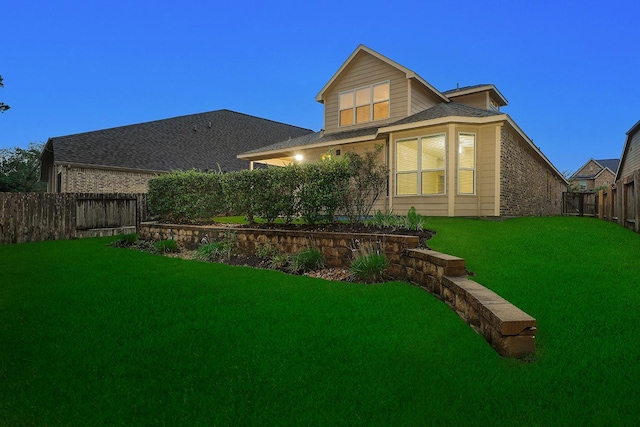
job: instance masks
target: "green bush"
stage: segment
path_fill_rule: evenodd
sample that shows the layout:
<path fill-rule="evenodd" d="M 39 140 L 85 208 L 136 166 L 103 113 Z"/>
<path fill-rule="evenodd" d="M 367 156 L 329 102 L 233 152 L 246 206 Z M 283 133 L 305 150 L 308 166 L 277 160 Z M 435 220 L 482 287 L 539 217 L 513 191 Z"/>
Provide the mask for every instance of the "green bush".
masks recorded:
<path fill-rule="evenodd" d="M 179 250 L 177 243 L 175 240 L 167 239 L 168 240 L 163 240 L 159 241 L 154 244 L 154 248 L 159 252 L 164 253 L 169 253 L 178 252 Z"/>
<path fill-rule="evenodd" d="M 164 220 L 209 220 L 215 216 L 226 214 L 228 210 L 224 190 L 224 175 L 217 173 L 205 173 L 192 170 L 188 171 L 175 171 L 149 180 L 148 204 L 150 213 Z"/>
<path fill-rule="evenodd" d="M 196 260 L 213 262 L 218 260 L 223 257 L 224 247 L 224 242 L 214 242 L 212 243 L 206 244 L 199 247 L 195 252 L 193 258 Z"/>
<path fill-rule="evenodd" d="M 170 221 L 194 221 L 209 220 L 218 215 L 244 215 L 249 222 L 253 222 L 257 216 L 270 223 L 281 217 L 287 223 L 300 216 L 308 224 L 334 221 L 336 213 L 346 214 L 351 222 L 358 222 L 369 213 L 376 200 L 386 189 L 387 169 L 378 159 L 383 147 L 377 147 L 374 151 L 368 152 L 363 156 L 354 153 L 308 164 L 231 172 L 226 174 L 205 173 L 194 171 L 176 171 L 150 180 L 148 199 L 150 213 L 160 219 Z"/>
<path fill-rule="evenodd" d="M 224 183 L 224 198 L 231 213 L 235 215 L 244 215 L 249 222 L 254 222 L 254 218 L 256 213 L 256 200 L 255 198 L 257 177 L 255 171 L 245 170 L 227 173 L 225 176 Z"/>
<path fill-rule="evenodd" d="M 333 160 L 312 163 L 304 165 L 302 169 L 301 186 L 299 191 L 300 213 L 303 220 L 309 224 L 315 224 L 321 222 L 332 222 L 344 199 L 348 188 L 349 172 L 349 165 L 344 156 Z"/>
<path fill-rule="evenodd" d="M 417 213 L 415 207 L 411 207 L 406 216 L 396 215 L 390 210 L 385 212 L 377 211 L 371 218 L 366 221 L 366 224 L 376 227 L 381 228 L 391 227 L 416 231 L 422 231 L 424 223 L 426 222 L 426 217 Z"/>
<path fill-rule="evenodd" d="M 354 152 L 346 152 L 345 156 L 348 162 L 349 171 L 348 188 L 344 195 L 341 205 L 341 211 L 351 223 L 361 223 L 370 213 L 373 206 L 380 196 L 386 194 L 389 171 L 388 167 L 385 165 L 382 153 L 384 145 L 376 145 L 373 151 L 366 151 L 362 156 Z"/>
<path fill-rule="evenodd" d="M 323 267 L 323 257 L 321 252 L 317 249 L 311 248 L 307 248 L 290 257 L 290 271 L 293 273 L 302 273 L 319 269 Z"/>
<path fill-rule="evenodd" d="M 284 167 L 270 167 L 266 169 L 258 169 L 253 171 L 254 178 L 253 194 L 252 199 L 254 203 L 254 213 L 270 224 L 274 222 L 277 218 L 282 217 L 286 223 L 291 223 L 298 213 L 298 200 L 296 194 L 300 184 L 301 169 L 297 164 Z"/>
<path fill-rule="evenodd" d="M 119 238 L 113 242 L 112 243 L 113 246 L 120 247 L 129 247 L 135 245 L 135 244 L 139 239 L 139 235 L 135 233 L 131 234 L 128 234 L 119 236 Z"/>
<path fill-rule="evenodd" d="M 380 281 L 384 272 L 389 266 L 389 261 L 380 249 L 374 249 L 372 245 L 366 245 L 359 248 L 359 254 L 352 262 L 350 268 L 350 273 L 359 280 L 363 281 L 366 283 L 372 283 Z"/>
<path fill-rule="evenodd" d="M 269 243 L 257 243 L 255 250 L 256 255 L 261 258 L 272 258 L 282 253 L 277 246 Z"/>
<path fill-rule="evenodd" d="M 237 234 L 232 231 L 228 231 L 223 234 L 223 238 L 221 240 L 205 244 L 199 247 L 195 252 L 193 256 L 194 259 L 204 261 L 215 262 L 223 259 L 228 260 L 236 252 L 237 246 Z"/>

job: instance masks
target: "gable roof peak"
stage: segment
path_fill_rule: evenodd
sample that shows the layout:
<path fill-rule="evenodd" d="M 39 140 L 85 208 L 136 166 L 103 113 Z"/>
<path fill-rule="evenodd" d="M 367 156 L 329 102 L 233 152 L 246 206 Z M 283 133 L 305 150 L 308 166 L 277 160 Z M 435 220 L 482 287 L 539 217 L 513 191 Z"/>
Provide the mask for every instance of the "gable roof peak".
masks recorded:
<path fill-rule="evenodd" d="M 407 79 L 414 79 L 438 96 L 445 102 L 449 102 L 448 98 L 425 80 L 413 71 L 379 53 L 363 44 L 359 44 L 358 46 L 324 86 L 316 96 L 316 101 L 324 104 L 324 94 L 328 89 L 338 78 L 359 53 L 364 52 L 399 70 L 404 73 Z"/>

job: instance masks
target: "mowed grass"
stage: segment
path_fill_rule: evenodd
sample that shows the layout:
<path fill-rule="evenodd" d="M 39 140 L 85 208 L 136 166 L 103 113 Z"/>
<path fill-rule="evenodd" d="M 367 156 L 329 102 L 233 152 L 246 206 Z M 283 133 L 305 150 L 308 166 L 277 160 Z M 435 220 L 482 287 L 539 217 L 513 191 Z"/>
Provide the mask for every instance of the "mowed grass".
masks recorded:
<path fill-rule="evenodd" d="M 465 258 L 477 281 L 499 293 L 538 319 L 537 359 L 530 363 L 501 358 L 443 303 L 420 289 L 398 282 L 376 285 L 335 283 L 276 272 L 174 259 L 105 246 L 109 238 L 0 246 L 0 425 L 533 425 L 632 425 L 640 414 L 640 346 L 636 326 L 640 320 L 640 236 L 607 222 L 577 218 L 528 218 L 498 221 L 431 218 L 427 226 L 438 231 L 430 246 Z"/>

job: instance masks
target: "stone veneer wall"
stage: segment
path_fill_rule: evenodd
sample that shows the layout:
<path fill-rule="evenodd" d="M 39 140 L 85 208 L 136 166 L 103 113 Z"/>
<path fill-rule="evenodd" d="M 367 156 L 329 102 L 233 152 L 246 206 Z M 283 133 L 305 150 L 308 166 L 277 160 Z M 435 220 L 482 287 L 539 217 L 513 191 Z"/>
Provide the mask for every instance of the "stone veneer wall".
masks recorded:
<path fill-rule="evenodd" d="M 159 175 L 154 173 L 123 171 L 93 168 L 71 167 L 64 167 L 62 174 L 62 180 L 61 191 L 67 193 L 148 193 L 148 181 Z"/>
<path fill-rule="evenodd" d="M 150 223 L 142 223 L 139 232 L 141 237 L 154 240 L 173 239 L 186 248 L 195 249 L 205 237 L 209 241 L 220 239 L 230 230 L 237 234 L 239 251 L 253 254 L 258 243 L 269 243 L 278 246 L 282 252 L 293 253 L 308 247 L 321 248 L 326 266 L 348 268 L 353 258 L 352 247 L 364 244 L 375 244 L 382 248 L 391 263 L 386 275 L 391 279 L 405 280 L 428 291 L 446 302 L 500 354 L 509 357 L 525 357 L 535 353 L 535 342 L 536 320 L 496 294 L 477 283 L 467 279 L 464 259 L 417 247 L 419 243 L 417 236 L 401 236 L 395 235 L 331 233 L 300 231 L 203 226 L 190 226 Z"/>
<path fill-rule="evenodd" d="M 301 231 L 226 227 L 173 225 L 165 224 L 148 223 L 140 225 L 140 238 L 157 240 L 172 239 L 178 241 L 180 245 L 188 249 L 196 249 L 205 237 L 209 242 L 223 239 L 225 233 L 232 231 L 236 233 L 238 238 L 238 250 L 242 253 L 255 254 L 257 244 L 264 244 L 268 243 L 278 247 L 283 253 L 295 253 L 309 247 L 320 248 L 323 255 L 325 265 L 329 267 L 348 267 L 353 257 L 353 248 L 359 245 L 367 244 L 380 245 L 391 263 L 398 263 L 403 250 L 418 247 L 419 241 L 417 236 L 404 236 L 373 234 L 328 233 Z"/>
<path fill-rule="evenodd" d="M 500 212 L 501 216 L 537 216 L 562 215 L 562 194 L 566 189 L 566 185 L 556 174 L 519 135 L 506 126 L 502 126 L 501 139 L 501 176 Z"/>

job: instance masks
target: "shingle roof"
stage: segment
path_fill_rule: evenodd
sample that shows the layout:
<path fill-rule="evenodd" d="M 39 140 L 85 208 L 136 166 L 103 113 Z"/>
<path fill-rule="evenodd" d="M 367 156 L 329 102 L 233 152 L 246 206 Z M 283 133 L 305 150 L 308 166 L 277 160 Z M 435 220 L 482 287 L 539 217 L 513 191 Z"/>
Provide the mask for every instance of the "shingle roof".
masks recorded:
<path fill-rule="evenodd" d="M 326 134 L 323 132 L 317 132 L 266 146 L 242 153 L 243 155 L 254 154 L 276 150 L 299 147 L 303 147 L 309 145 L 326 143 L 334 141 L 340 141 L 358 137 L 375 136 L 381 127 L 389 127 L 397 125 L 407 124 L 450 116 L 465 117 L 485 117 L 501 115 L 502 113 L 478 108 L 454 102 L 448 103 L 441 103 L 413 115 L 389 124 L 341 132 Z"/>
<path fill-rule="evenodd" d="M 370 127 L 355 130 L 326 134 L 322 131 L 309 134 L 283 141 L 270 145 L 249 151 L 241 154 L 249 154 L 253 153 L 266 152 L 274 150 L 298 147 L 314 144 L 324 143 L 366 136 L 375 136 L 377 131 L 378 127 Z"/>
<path fill-rule="evenodd" d="M 487 86 L 492 86 L 489 84 L 476 84 L 478 85 L 473 85 L 461 87 L 456 88 L 441 92 L 444 94 L 447 95 L 455 94 L 457 92 L 467 91 L 467 90 L 479 88 Z"/>
<path fill-rule="evenodd" d="M 598 163 L 604 168 L 609 168 L 614 174 L 617 173 L 618 167 L 619 167 L 620 159 L 605 159 L 601 160 L 594 160 Z"/>
<path fill-rule="evenodd" d="M 392 126 L 417 122 L 452 116 L 467 117 L 487 117 L 499 115 L 503 113 L 474 107 L 467 105 L 454 102 L 449 103 L 442 103 L 435 105 L 435 106 L 412 115 L 389 125 Z"/>
<path fill-rule="evenodd" d="M 235 157 L 240 153 L 287 139 L 312 134 L 311 130 L 227 110 L 214 111 L 77 134 L 50 138 L 46 148 L 53 147 L 54 162 L 75 163 L 136 169 L 163 171 L 181 169 L 216 170 L 230 171 L 248 168 L 248 163 Z"/>

